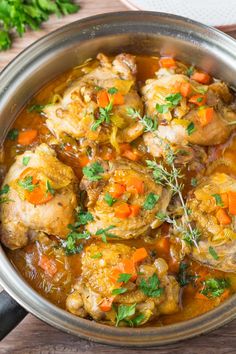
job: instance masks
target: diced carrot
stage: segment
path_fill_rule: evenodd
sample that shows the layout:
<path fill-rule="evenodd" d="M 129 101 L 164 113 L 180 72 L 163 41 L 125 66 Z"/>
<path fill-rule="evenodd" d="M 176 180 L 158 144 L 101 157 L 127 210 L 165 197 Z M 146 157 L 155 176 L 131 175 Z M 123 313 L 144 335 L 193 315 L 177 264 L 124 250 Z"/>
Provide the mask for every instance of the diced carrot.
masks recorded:
<path fill-rule="evenodd" d="M 199 109 L 198 113 L 200 124 L 203 127 L 207 125 L 213 120 L 214 110 L 212 107 L 205 107 L 207 108 Z"/>
<path fill-rule="evenodd" d="M 124 260 L 123 260 L 122 264 L 123 268 L 123 272 L 127 274 L 131 274 L 133 276 L 130 279 L 130 281 L 135 281 L 137 278 L 137 274 L 134 261 L 132 260 L 126 259 Z"/>
<path fill-rule="evenodd" d="M 71 152 L 73 149 L 71 145 L 66 145 L 65 144 L 64 149 L 66 152 Z"/>
<path fill-rule="evenodd" d="M 126 183 L 126 187 L 127 191 L 131 192 L 132 193 L 144 194 L 144 181 L 138 177 L 133 176 L 129 176 L 125 182 Z"/>
<path fill-rule="evenodd" d="M 132 149 L 131 145 L 128 143 L 121 143 L 123 144 L 119 144 L 120 152 L 121 154 L 125 152 L 126 151 L 131 151 Z"/>
<path fill-rule="evenodd" d="M 125 193 L 126 189 L 125 186 L 119 183 L 114 183 L 111 188 L 110 193 L 111 194 L 113 198 L 118 198 Z"/>
<path fill-rule="evenodd" d="M 210 75 L 206 73 L 200 72 L 195 72 L 191 77 L 191 79 L 196 81 L 202 84 L 209 84 L 209 83 L 211 79 Z"/>
<path fill-rule="evenodd" d="M 81 167 L 85 167 L 90 161 L 87 155 L 85 154 L 81 155 L 80 155 L 79 159 L 79 163 Z"/>
<path fill-rule="evenodd" d="M 123 152 L 122 155 L 122 156 L 127 158 L 132 161 L 138 161 L 140 159 L 140 155 L 136 152 L 138 151 L 132 150 L 127 150 Z"/>
<path fill-rule="evenodd" d="M 174 273 L 178 273 L 179 271 L 180 262 L 178 262 L 175 258 L 171 258 L 168 263 L 168 269 L 169 271 Z"/>
<path fill-rule="evenodd" d="M 103 299 L 99 306 L 100 310 L 104 312 L 107 312 L 111 310 L 113 301 L 114 299 L 113 295 L 112 297 L 107 297 Z"/>
<path fill-rule="evenodd" d="M 115 215 L 117 218 L 124 219 L 128 218 L 131 214 L 131 210 L 128 204 L 127 203 L 123 203 L 115 207 Z"/>
<path fill-rule="evenodd" d="M 176 67 L 176 61 L 172 58 L 171 58 L 164 57 L 160 59 L 159 62 L 160 66 L 164 68 L 167 68 Z"/>
<path fill-rule="evenodd" d="M 18 143 L 21 145 L 29 145 L 37 138 L 38 132 L 37 130 L 33 129 L 29 130 L 28 130 L 20 132 L 18 136 Z"/>
<path fill-rule="evenodd" d="M 142 261 L 146 259 L 148 256 L 146 249 L 143 247 L 141 248 L 136 249 L 132 257 L 134 263 L 137 263 Z"/>
<path fill-rule="evenodd" d="M 223 208 L 221 208 L 217 210 L 216 215 L 216 216 L 218 220 L 221 225 L 227 225 L 231 223 L 231 219 L 229 215 L 227 213 Z"/>
<path fill-rule="evenodd" d="M 229 209 L 230 214 L 235 215 L 236 215 L 236 192 L 232 191 L 229 191 L 228 193 Z"/>
<path fill-rule="evenodd" d="M 193 96 L 189 99 L 189 102 L 197 105 L 200 106 L 204 105 L 206 102 L 206 95 L 201 94 L 197 94 Z"/>
<path fill-rule="evenodd" d="M 230 294 L 230 290 L 228 289 L 227 288 L 221 296 L 220 297 L 221 302 L 222 301 L 226 300 L 229 296 Z"/>
<path fill-rule="evenodd" d="M 108 94 L 106 90 L 100 90 L 99 92 L 98 90 L 97 97 L 97 102 L 99 107 L 104 108 L 109 104 L 109 98 Z"/>
<path fill-rule="evenodd" d="M 201 300 L 209 300 L 205 295 L 199 292 L 198 291 L 195 295 L 195 298 Z"/>
<path fill-rule="evenodd" d="M 113 105 L 123 105 L 124 103 L 124 97 L 121 93 L 117 92 L 118 93 L 113 94 L 111 97 L 113 101 Z"/>
<path fill-rule="evenodd" d="M 141 209 L 139 205 L 130 205 L 130 208 L 131 212 L 130 217 L 135 217 L 139 215 Z"/>
<path fill-rule="evenodd" d="M 183 97 L 188 97 L 191 93 L 192 91 L 190 83 L 186 82 L 185 82 L 181 84 L 180 88 L 180 92 Z"/>
<path fill-rule="evenodd" d="M 119 268 L 114 268 L 112 271 L 111 276 L 110 274 L 110 279 L 113 283 L 117 283 L 120 275 L 122 272 L 123 271 Z M 119 283 L 118 284 L 119 286 Z"/>
<path fill-rule="evenodd" d="M 156 246 L 158 254 L 159 255 L 161 256 L 162 254 L 167 255 L 169 254 L 170 250 L 170 244 L 169 237 L 163 237 L 159 239 L 158 239 L 156 243 Z"/>
<path fill-rule="evenodd" d="M 228 208 L 229 204 L 229 202 L 228 193 L 222 193 L 220 194 L 221 198 L 221 199 L 223 203 L 222 209 L 223 208 Z"/>
<path fill-rule="evenodd" d="M 42 255 L 39 260 L 38 265 L 44 270 L 46 274 L 52 277 L 53 276 L 57 273 L 57 267 L 55 262 L 56 261 L 52 259 L 45 255 Z"/>

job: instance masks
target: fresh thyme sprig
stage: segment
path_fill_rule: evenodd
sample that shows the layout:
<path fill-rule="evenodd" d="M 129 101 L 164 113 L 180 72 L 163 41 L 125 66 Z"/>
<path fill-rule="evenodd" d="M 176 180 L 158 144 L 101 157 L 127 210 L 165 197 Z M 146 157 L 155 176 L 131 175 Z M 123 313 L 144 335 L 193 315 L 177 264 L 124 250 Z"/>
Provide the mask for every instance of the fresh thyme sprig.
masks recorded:
<path fill-rule="evenodd" d="M 163 164 L 151 160 L 147 160 L 147 165 L 153 172 L 153 176 L 156 182 L 161 185 L 168 186 L 171 190 L 173 195 L 178 195 L 182 208 L 184 214 L 184 218 L 182 220 L 182 225 L 178 225 L 175 219 L 171 219 L 169 216 L 165 216 L 164 220 L 170 223 L 182 234 L 185 241 L 190 244 L 194 244 L 198 250 L 199 249 L 197 243 L 200 236 L 199 230 L 193 228 L 190 221 L 189 216 L 189 211 L 185 203 L 182 193 L 183 188 L 183 184 L 178 181 L 183 177 L 180 170 L 175 165 L 176 153 L 173 149 L 170 144 L 163 140 L 158 134 L 157 126 L 157 121 L 151 118 L 146 116 L 142 117 L 139 112 L 129 107 L 128 112 L 133 118 L 139 120 L 143 124 L 145 132 L 152 132 L 158 140 L 162 148 L 165 161 L 168 167 L 167 169 Z"/>

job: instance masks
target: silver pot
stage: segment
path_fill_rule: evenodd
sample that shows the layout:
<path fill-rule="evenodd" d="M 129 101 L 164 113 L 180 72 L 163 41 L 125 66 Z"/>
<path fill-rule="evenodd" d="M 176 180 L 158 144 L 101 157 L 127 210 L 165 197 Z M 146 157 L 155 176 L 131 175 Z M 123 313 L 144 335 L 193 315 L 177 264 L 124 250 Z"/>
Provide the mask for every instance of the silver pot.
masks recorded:
<path fill-rule="evenodd" d="M 171 55 L 183 61 L 195 64 L 215 76 L 236 87 L 236 41 L 221 32 L 185 18 L 161 13 L 147 12 L 123 12 L 101 15 L 84 19 L 70 24 L 52 33 L 36 42 L 20 54 L 0 75 L 0 138 L 2 143 L 10 126 L 23 106 L 31 96 L 39 90 L 41 86 L 62 72 L 79 64 L 89 57 L 95 57 L 98 52 L 112 54 L 126 51 L 134 54 Z M 98 342 L 116 345 L 137 346 L 135 347 L 161 345 L 192 337 L 216 328 L 232 320 L 236 314 L 236 295 L 232 297 L 221 305 L 208 313 L 184 322 L 159 328 L 149 327 L 139 329 L 115 328 L 77 317 L 53 305 L 33 290 L 11 264 L 5 255 L 4 250 L 0 248 L 0 282 L 7 292 L 25 309 L 49 324 L 69 333 Z M 0 309 L 0 319 L 1 327 L 13 328 L 14 318 L 9 322 L 10 315 L 6 319 L 6 309 Z M 26 311 L 18 309 L 18 316 L 15 322 L 25 315 Z M 15 309 L 13 301 L 9 303 L 5 293 L 5 304 L 12 306 L 11 310 Z"/>

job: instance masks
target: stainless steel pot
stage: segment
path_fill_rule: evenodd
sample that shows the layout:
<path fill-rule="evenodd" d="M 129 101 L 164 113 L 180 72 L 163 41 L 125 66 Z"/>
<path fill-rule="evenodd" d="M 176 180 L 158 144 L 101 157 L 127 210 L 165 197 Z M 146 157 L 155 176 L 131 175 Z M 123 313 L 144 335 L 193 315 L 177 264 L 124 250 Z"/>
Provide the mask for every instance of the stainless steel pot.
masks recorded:
<path fill-rule="evenodd" d="M 196 65 L 236 87 L 236 41 L 224 34 L 214 29 L 184 18 L 161 13 L 147 12 L 121 12 L 96 16 L 72 23 L 52 33 L 38 41 L 19 55 L 0 75 L 0 138 L 2 143 L 10 126 L 18 113 L 30 97 L 45 83 L 60 73 L 83 62 L 87 58 L 96 56 L 99 51 L 111 54 L 125 51 L 138 54 L 165 55 L 173 55 L 179 59 Z M 46 322 L 66 332 L 74 334 L 84 338 L 99 342 L 117 345 L 136 346 L 150 346 L 170 343 L 207 332 L 228 322 L 236 316 L 236 296 L 234 296 L 212 311 L 188 321 L 159 328 L 143 328 L 139 329 L 117 328 L 110 327 L 77 317 L 51 304 L 32 289 L 21 276 L 8 260 L 3 249 L 0 249 L 0 282 L 7 292 L 24 308 Z M 0 319 L 2 335 L 27 313 L 18 307 L 16 322 L 10 315 L 17 307 L 4 295 L 4 302 L 0 300 Z"/>

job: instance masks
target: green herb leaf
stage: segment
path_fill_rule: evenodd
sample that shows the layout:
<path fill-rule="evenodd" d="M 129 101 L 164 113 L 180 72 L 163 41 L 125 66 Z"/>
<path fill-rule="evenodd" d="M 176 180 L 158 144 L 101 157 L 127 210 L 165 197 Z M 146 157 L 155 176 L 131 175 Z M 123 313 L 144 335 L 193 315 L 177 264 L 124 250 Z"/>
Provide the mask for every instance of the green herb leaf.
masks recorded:
<path fill-rule="evenodd" d="M 149 193 L 144 202 L 143 208 L 146 210 L 152 210 L 154 208 L 158 201 L 160 197 L 160 196 L 151 192 L 152 193 Z"/>
<path fill-rule="evenodd" d="M 217 206 L 224 207 L 224 204 L 220 195 L 218 194 L 214 194 L 212 195 L 215 199 L 215 201 Z"/>
<path fill-rule="evenodd" d="M 187 272 L 187 270 L 189 267 L 189 265 L 183 262 L 181 262 L 179 268 L 179 273 L 178 271 L 177 279 L 181 287 L 183 287 L 193 282 L 198 276 L 192 274 Z"/>
<path fill-rule="evenodd" d="M 33 182 L 33 177 L 31 176 L 27 176 L 22 180 L 18 180 L 18 182 L 17 182 L 19 186 L 26 190 L 31 192 L 36 188 L 37 184 L 35 184 L 31 183 Z"/>
<path fill-rule="evenodd" d="M 164 104 L 160 105 L 161 104 L 156 104 L 156 108 L 157 112 L 161 114 L 165 114 L 168 113 L 170 108 L 172 108 L 172 104 L 170 103 L 166 103 L 168 104 Z"/>
<path fill-rule="evenodd" d="M 198 97 L 196 101 L 200 103 L 201 102 L 203 101 L 203 97 Z"/>
<path fill-rule="evenodd" d="M 104 201 L 110 206 L 112 206 L 117 200 L 117 199 L 112 197 L 110 193 L 107 192 L 104 197 Z"/>
<path fill-rule="evenodd" d="M 194 133 L 196 129 L 194 123 L 192 122 L 190 122 L 186 129 L 189 136 L 190 135 Z"/>
<path fill-rule="evenodd" d="M 222 278 L 210 278 L 204 281 L 203 282 L 203 289 L 199 292 L 201 293 L 207 297 L 209 298 L 213 298 L 218 297 L 222 295 L 226 289 L 230 287 L 230 283 L 229 280 Z"/>
<path fill-rule="evenodd" d="M 141 281 L 139 287 L 142 292 L 147 296 L 152 297 L 158 297 L 163 294 L 164 289 L 160 287 L 160 282 L 158 277 L 155 272 L 154 274 L 145 281 L 143 278 Z"/>
<path fill-rule="evenodd" d="M 135 327 L 141 325 L 139 324 L 143 324 L 142 323 L 145 318 L 145 315 L 142 313 L 139 314 L 134 318 L 127 321 L 129 325 L 130 326 Z"/>
<path fill-rule="evenodd" d="M 201 236 L 201 234 L 199 230 L 195 228 L 194 230 L 193 228 L 191 233 L 190 230 L 184 230 L 182 234 L 183 236 L 184 241 L 188 244 L 190 245 L 194 245 L 194 241 L 196 243 L 198 243 Z"/>
<path fill-rule="evenodd" d="M 1 188 L 0 193 L 0 195 L 7 194 L 9 192 L 10 188 L 11 187 L 7 184 L 6 184 Z"/>
<path fill-rule="evenodd" d="M 211 245 L 208 249 L 208 250 L 210 254 L 213 258 L 213 259 L 218 260 L 219 258 L 219 257 L 217 253 L 213 247 Z"/>
<path fill-rule="evenodd" d="M 97 253 L 90 257 L 93 259 L 98 259 L 102 257 L 102 253 L 98 252 L 100 253 Z"/>
<path fill-rule="evenodd" d="M 152 132 L 156 130 L 157 130 L 158 124 L 158 122 L 156 118 L 152 118 L 146 115 L 145 115 L 142 117 L 139 112 L 136 109 L 129 107 L 128 106 L 127 111 L 128 115 L 134 119 L 139 121 L 144 127 L 144 132 Z"/>
<path fill-rule="evenodd" d="M 180 102 L 182 98 L 182 95 L 179 93 L 174 93 L 176 94 L 171 94 L 166 97 L 165 100 L 171 103 L 173 107 L 174 106 L 177 106 Z"/>
<path fill-rule="evenodd" d="M 196 178 L 191 178 L 191 186 L 196 187 L 198 182 Z"/>
<path fill-rule="evenodd" d="M 125 273 L 121 273 L 118 278 L 117 282 L 121 282 L 126 283 L 131 279 L 132 275 L 132 274 Z"/>
<path fill-rule="evenodd" d="M 110 118 L 112 113 L 113 105 L 112 101 L 110 101 L 108 105 L 104 108 L 100 107 L 99 110 L 99 118 L 92 124 L 91 129 L 92 131 L 96 131 L 99 126 L 104 123 L 110 124 Z"/>
<path fill-rule="evenodd" d="M 0 31 L 0 51 L 4 51 L 10 48 L 11 46 L 11 39 L 9 33 L 5 31 L 1 30 Z"/>
<path fill-rule="evenodd" d="M 192 66 L 188 68 L 186 72 L 186 75 L 189 77 L 191 77 L 193 74 L 195 70 L 196 69 Z"/>
<path fill-rule="evenodd" d="M 118 89 L 114 87 L 108 89 L 108 93 L 113 95 L 114 94 L 118 92 Z"/>
<path fill-rule="evenodd" d="M 45 107 L 45 105 L 42 105 L 36 104 L 34 105 L 33 105 L 28 108 L 28 112 L 32 112 L 34 111 L 40 113 L 42 112 Z"/>
<path fill-rule="evenodd" d="M 18 129 L 14 129 L 16 128 L 12 129 L 8 132 L 7 137 L 8 139 L 13 141 L 17 139 L 19 134 L 19 133 Z"/>
<path fill-rule="evenodd" d="M 52 187 L 49 181 L 47 179 L 46 184 L 46 191 L 47 195 L 49 192 L 51 195 L 55 195 L 55 191 Z"/>
<path fill-rule="evenodd" d="M 134 305 L 119 305 L 116 317 L 116 326 L 118 326 L 120 322 L 121 321 L 127 319 L 135 314 L 136 308 L 136 304 L 132 304 Z"/>
<path fill-rule="evenodd" d="M 24 156 L 22 160 L 22 164 L 25 166 L 27 166 L 30 160 L 30 157 L 28 156 Z"/>
<path fill-rule="evenodd" d="M 112 225 L 104 229 L 100 229 L 96 231 L 95 235 L 97 236 L 101 236 L 102 241 L 105 243 L 107 243 L 107 237 L 113 238 L 117 238 L 117 236 L 113 234 L 108 232 L 110 230 L 116 227 Z"/>
<path fill-rule="evenodd" d="M 66 241 L 63 242 L 63 246 L 65 249 L 67 255 L 73 255 L 79 253 L 83 250 L 83 245 L 81 244 L 78 245 L 77 242 L 84 239 L 87 240 L 90 238 L 90 234 L 87 232 L 81 233 L 75 232 L 71 232 L 67 237 Z"/>
<path fill-rule="evenodd" d="M 113 289 L 112 291 L 112 295 L 117 295 L 125 293 L 127 290 L 128 289 L 124 288 L 120 287 L 122 288 Z"/>
<path fill-rule="evenodd" d="M 102 166 L 99 162 L 95 162 L 88 165 L 83 168 L 83 173 L 85 177 L 87 177 L 88 180 L 93 181 L 97 181 L 103 178 L 102 177 L 100 174 L 105 172 Z"/>

